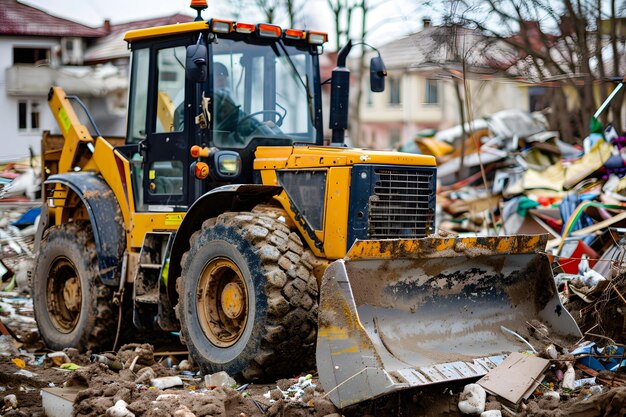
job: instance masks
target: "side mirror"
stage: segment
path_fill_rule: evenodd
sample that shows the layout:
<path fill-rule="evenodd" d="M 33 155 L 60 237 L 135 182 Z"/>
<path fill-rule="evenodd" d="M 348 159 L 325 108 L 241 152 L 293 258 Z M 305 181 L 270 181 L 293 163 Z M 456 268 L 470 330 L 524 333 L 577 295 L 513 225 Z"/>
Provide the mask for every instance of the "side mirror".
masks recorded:
<path fill-rule="evenodd" d="M 193 82 L 198 83 L 204 83 L 207 79 L 207 68 L 208 58 L 207 47 L 199 41 L 197 44 L 188 46 L 186 50 L 186 66 L 185 64 L 187 78 Z"/>
<path fill-rule="evenodd" d="M 372 92 L 383 92 L 385 89 L 385 77 L 387 76 L 387 72 L 383 61 L 381 57 L 377 56 L 372 58 L 370 62 L 370 87 Z"/>

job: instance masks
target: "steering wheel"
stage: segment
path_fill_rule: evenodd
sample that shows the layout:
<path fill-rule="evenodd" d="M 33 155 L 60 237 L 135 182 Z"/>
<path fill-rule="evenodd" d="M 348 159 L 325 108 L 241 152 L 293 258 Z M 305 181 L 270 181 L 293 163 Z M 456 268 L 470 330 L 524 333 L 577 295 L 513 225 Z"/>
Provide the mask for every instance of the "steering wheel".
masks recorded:
<path fill-rule="evenodd" d="M 282 121 L 284 117 L 281 113 L 275 110 L 263 110 L 255 112 L 254 112 L 240 119 L 239 120 L 239 124 L 241 124 L 250 119 L 258 115 L 265 114 L 272 114 L 276 116 L 277 116 L 276 124 L 277 126 L 281 126 L 282 125 Z"/>

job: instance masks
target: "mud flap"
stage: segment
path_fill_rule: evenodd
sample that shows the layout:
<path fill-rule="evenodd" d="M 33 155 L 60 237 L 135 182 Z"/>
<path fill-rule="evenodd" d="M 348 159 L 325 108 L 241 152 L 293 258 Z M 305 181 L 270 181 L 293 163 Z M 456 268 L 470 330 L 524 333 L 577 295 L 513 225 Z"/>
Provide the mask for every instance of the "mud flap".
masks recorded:
<path fill-rule="evenodd" d="M 331 264 L 325 272 L 321 288 L 317 348 L 317 363 L 320 380 L 331 401 L 340 408 L 405 388 L 483 376 L 513 351 L 529 350 L 528 346 L 503 330 L 502 326 L 528 337 L 528 323 L 537 319 L 550 329 L 550 337 L 564 339 L 582 336 L 577 324 L 560 302 L 548 258 L 544 252 L 546 236 L 510 236 L 471 238 L 428 238 L 409 240 L 357 241 L 346 257 Z"/>
<path fill-rule="evenodd" d="M 121 219 L 121 210 L 118 202 L 109 185 L 98 175 L 92 172 L 71 172 L 67 173 L 51 175 L 44 184 L 62 184 L 74 192 L 80 199 L 86 210 L 90 220 L 98 259 L 99 274 L 103 284 L 111 286 L 119 286 L 119 272 L 120 262 L 125 246 L 125 232 L 123 223 L 114 219 Z M 40 222 L 36 240 L 41 240 L 44 230 L 48 225 Z"/>

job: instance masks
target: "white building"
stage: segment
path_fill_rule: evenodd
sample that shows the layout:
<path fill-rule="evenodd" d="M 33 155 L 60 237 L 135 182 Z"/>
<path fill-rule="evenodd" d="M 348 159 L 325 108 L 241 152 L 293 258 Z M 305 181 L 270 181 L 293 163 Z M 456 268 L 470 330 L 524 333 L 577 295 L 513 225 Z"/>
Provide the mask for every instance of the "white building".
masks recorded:
<path fill-rule="evenodd" d="M 381 94 L 371 93 L 367 85 L 369 77 L 362 77 L 364 92 L 362 96 L 360 117 L 361 135 L 358 145 L 378 149 L 396 148 L 414 139 L 417 132 L 426 129 L 443 129 L 460 123 L 459 100 L 457 94 L 457 85 L 465 108 L 466 103 L 464 87 L 462 83 L 464 65 L 466 70 L 465 75 L 469 80 L 469 101 L 472 118 L 480 118 L 505 109 L 529 110 L 529 100 L 526 92 L 496 69 L 499 64 L 506 68 L 518 52 L 502 43 L 495 44 L 477 32 L 460 27 L 431 26 L 429 22 L 425 22 L 424 30 L 391 42 L 379 48 L 388 72 L 385 92 Z"/>
<path fill-rule="evenodd" d="M 124 33 L 129 30 L 145 27 L 191 21 L 192 16 L 178 15 L 110 26 L 107 20 L 101 28 L 93 28 L 65 19 L 57 17 L 36 8 L 20 3 L 16 0 L 0 0 L 0 163 L 29 157 L 29 148 L 36 154 L 40 153 L 41 134 L 44 129 L 59 133 L 56 122 L 48 107 L 47 96 L 51 86 L 56 85 L 63 87 L 67 94 L 78 96 L 87 106 L 103 136 L 123 136 L 125 131 L 129 52 L 123 39 Z M 75 106 L 78 115 L 93 134 L 93 130 L 80 108 Z"/>
<path fill-rule="evenodd" d="M 82 64 L 83 51 L 90 41 L 102 35 L 102 29 L 96 29 L 50 15 L 40 10 L 20 3 L 15 0 L 0 0 L 0 161 L 13 160 L 29 156 L 29 147 L 39 154 L 41 131 L 45 129 L 51 129 L 57 124 L 47 106 L 47 94 L 52 84 L 74 78 L 71 67 Z"/>

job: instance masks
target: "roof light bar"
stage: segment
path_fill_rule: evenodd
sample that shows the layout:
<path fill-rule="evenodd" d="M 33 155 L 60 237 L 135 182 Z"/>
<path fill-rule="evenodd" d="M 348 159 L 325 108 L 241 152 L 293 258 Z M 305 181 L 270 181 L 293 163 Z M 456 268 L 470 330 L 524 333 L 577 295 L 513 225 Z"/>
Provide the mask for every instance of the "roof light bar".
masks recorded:
<path fill-rule="evenodd" d="M 308 34 L 308 40 L 310 44 L 320 45 L 325 43 L 328 39 L 328 35 L 326 33 L 320 32 L 309 31 Z"/>
<path fill-rule="evenodd" d="M 245 23 L 239 22 L 235 23 L 235 28 L 236 32 L 240 33 L 249 34 L 255 31 L 256 27 L 254 24 Z"/>
<path fill-rule="evenodd" d="M 290 29 L 285 29 L 283 35 L 285 39 L 301 40 L 306 39 L 306 32 L 302 30 Z"/>
<path fill-rule="evenodd" d="M 259 36 L 266 38 L 280 38 L 280 37 L 282 33 L 282 29 L 278 26 L 267 24 L 258 24 L 257 27 Z"/>
<path fill-rule="evenodd" d="M 234 29 L 234 22 L 232 21 L 216 19 L 212 19 L 211 22 L 211 27 L 213 32 L 218 33 L 229 33 L 233 31 Z"/>

